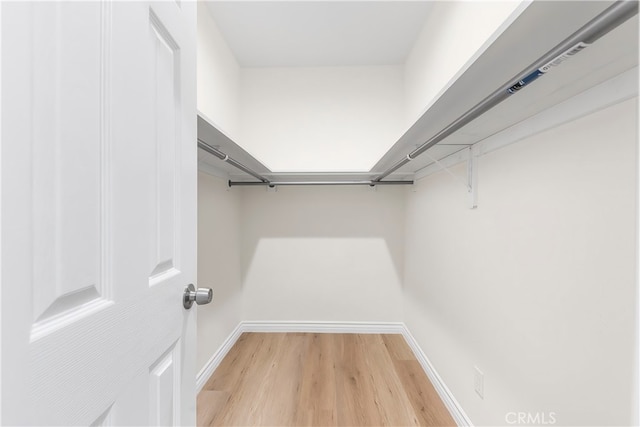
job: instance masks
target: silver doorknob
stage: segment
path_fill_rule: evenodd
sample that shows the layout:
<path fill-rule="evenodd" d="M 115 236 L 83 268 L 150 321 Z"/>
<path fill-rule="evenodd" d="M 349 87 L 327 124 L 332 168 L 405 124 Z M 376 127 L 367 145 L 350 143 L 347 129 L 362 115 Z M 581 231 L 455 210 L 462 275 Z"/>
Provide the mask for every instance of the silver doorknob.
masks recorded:
<path fill-rule="evenodd" d="M 189 284 L 185 289 L 183 299 L 183 305 L 185 309 L 190 309 L 194 302 L 199 305 L 207 304 L 211 302 L 213 298 L 213 290 L 210 288 L 198 288 L 197 291 L 193 284 Z"/>

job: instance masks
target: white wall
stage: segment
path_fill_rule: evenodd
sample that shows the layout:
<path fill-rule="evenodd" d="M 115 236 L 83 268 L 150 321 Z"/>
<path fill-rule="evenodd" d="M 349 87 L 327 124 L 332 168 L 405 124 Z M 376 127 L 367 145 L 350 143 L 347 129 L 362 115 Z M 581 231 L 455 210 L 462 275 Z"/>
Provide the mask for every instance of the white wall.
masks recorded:
<path fill-rule="evenodd" d="M 408 197 L 406 227 L 405 322 L 443 379 L 475 425 L 504 425 L 507 412 L 519 411 L 555 413 L 556 425 L 627 425 L 631 422 L 635 331 L 635 260 L 637 172 L 637 98 L 566 124 L 479 158 L 479 208 L 468 210 L 465 190 L 446 173 L 438 173 L 422 180 Z M 473 372 L 474 364 L 485 373 L 485 396 L 483 401 L 474 393 Z M 454 169 L 464 177 L 465 164 Z"/>
<path fill-rule="evenodd" d="M 197 326 L 197 368 L 201 370 L 241 320 L 241 291 L 239 237 L 239 195 L 229 190 L 226 182 L 221 179 L 199 172 L 198 182 L 198 286 L 214 288 L 214 300 L 211 304 L 197 307 L 198 313 Z"/>
<path fill-rule="evenodd" d="M 507 24 L 508 18 L 513 18 L 512 14 L 517 15 L 524 5 L 521 1 L 514 0 L 510 1 L 442 1 L 434 2 L 431 12 L 405 63 L 404 70 L 405 94 L 405 127 L 411 126 L 426 110 L 468 67 L 486 48 L 495 36 L 500 33 L 499 29 Z"/>
<path fill-rule="evenodd" d="M 197 106 L 199 111 L 216 124 L 218 128 L 230 137 L 236 139 L 239 133 L 238 122 L 239 111 L 238 100 L 239 66 L 234 56 L 220 32 L 207 7 L 202 1 L 198 1 L 197 42 Z"/>
<path fill-rule="evenodd" d="M 366 67 L 276 68 L 247 68 L 241 70 L 240 96 L 242 133 L 240 139 L 244 148 L 259 159 L 273 171 L 335 172 L 340 171 L 368 171 L 397 140 L 403 131 L 403 75 L 401 66 L 372 66 Z"/>
<path fill-rule="evenodd" d="M 374 190 L 368 187 L 279 187 L 277 192 L 268 192 L 263 188 L 244 188 L 241 199 L 243 294 L 243 320 L 335 321 L 402 321 L 402 309 L 403 233 L 404 229 L 405 189 L 385 187 Z"/>
<path fill-rule="evenodd" d="M 325 172 L 368 171 L 446 88 L 465 70 L 499 32 L 499 28 L 522 8 L 520 0 L 507 1 L 471 1 L 435 2 L 427 20 L 404 65 L 341 67 L 240 68 L 203 2 L 198 2 L 198 108 L 223 131 L 274 172 Z"/>

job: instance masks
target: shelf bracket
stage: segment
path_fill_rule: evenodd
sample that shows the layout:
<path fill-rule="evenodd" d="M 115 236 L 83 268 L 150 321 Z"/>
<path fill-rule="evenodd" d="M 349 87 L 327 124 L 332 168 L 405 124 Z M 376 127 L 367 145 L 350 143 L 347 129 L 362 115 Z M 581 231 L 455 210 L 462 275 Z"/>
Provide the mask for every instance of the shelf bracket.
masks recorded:
<path fill-rule="evenodd" d="M 468 155 L 467 166 L 467 175 L 466 179 L 458 175 L 452 171 L 444 164 L 427 153 L 429 152 L 422 153 L 443 170 L 449 174 L 467 190 L 468 196 L 468 203 L 469 209 L 473 209 L 477 208 L 477 183 L 478 179 L 477 172 L 477 162 L 479 150 L 475 144 L 467 148 Z"/>
<path fill-rule="evenodd" d="M 476 144 L 468 147 L 467 176 L 467 187 L 469 195 L 468 197 L 469 203 L 469 209 L 476 209 L 478 204 L 477 200 L 478 196 L 477 185 L 478 187 L 478 170 L 479 146 Z"/>

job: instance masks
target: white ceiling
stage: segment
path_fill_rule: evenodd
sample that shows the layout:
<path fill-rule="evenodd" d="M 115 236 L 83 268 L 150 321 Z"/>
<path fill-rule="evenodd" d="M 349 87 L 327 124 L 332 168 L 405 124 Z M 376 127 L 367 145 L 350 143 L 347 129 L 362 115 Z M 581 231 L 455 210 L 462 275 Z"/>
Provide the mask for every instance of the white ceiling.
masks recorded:
<path fill-rule="evenodd" d="M 403 63 L 419 33 L 430 10 L 431 2 L 418 1 L 288 1 L 206 1 L 207 5 L 222 34 L 242 67 L 307 67 L 330 66 L 393 65 Z"/>

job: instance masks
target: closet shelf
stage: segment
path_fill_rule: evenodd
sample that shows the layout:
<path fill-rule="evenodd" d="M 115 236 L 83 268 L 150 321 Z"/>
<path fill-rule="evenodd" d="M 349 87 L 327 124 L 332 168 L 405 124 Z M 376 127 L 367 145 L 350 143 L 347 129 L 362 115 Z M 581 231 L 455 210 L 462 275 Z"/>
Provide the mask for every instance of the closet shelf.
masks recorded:
<path fill-rule="evenodd" d="M 228 155 L 270 181 L 299 182 L 355 182 L 371 181 L 405 157 L 410 152 L 433 136 L 527 67 L 615 2 L 551 2 L 537 1 L 531 3 L 512 23 L 501 30 L 494 40 L 472 59 L 416 121 L 374 166 L 370 172 L 275 173 L 271 171 L 222 132 L 201 113 L 198 117 L 198 138 Z M 638 66 L 638 16 L 636 15 L 552 70 L 536 81 L 499 104 L 429 149 L 427 155 L 420 156 L 391 173 L 385 180 L 396 181 L 411 181 L 416 172 L 462 150 L 599 84 Z M 257 181 L 252 176 L 241 172 L 211 155 L 200 151 L 199 160 L 224 173 L 231 181 Z"/>
<path fill-rule="evenodd" d="M 426 110 L 422 115 L 372 169 L 374 175 L 383 173 L 416 148 L 459 117 L 569 36 L 613 4 L 615 2 L 556 2 L 534 1 L 494 40 Z M 568 99 L 638 66 L 638 15 L 636 15 L 538 79 L 428 150 L 428 156 L 423 155 L 408 163 L 385 179 L 395 179 L 396 174 L 414 173 L 434 163 L 433 159 L 441 160 Z"/>

